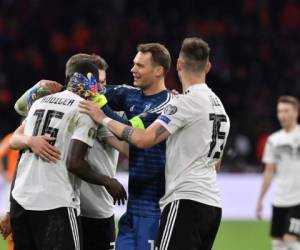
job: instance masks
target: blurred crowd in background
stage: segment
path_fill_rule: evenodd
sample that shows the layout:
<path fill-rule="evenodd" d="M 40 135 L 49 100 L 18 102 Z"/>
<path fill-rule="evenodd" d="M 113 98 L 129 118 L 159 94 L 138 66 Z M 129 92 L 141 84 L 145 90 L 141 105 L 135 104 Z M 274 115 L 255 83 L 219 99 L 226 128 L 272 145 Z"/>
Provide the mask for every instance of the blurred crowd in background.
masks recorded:
<path fill-rule="evenodd" d="M 147 42 L 159 42 L 165 44 L 172 56 L 173 66 L 167 78 L 167 88 L 180 90 L 180 84 L 176 74 L 175 64 L 182 39 L 191 36 L 199 36 L 209 42 L 211 49 L 211 60 L 213 67 L 206 82 L 221 98 L 231 119 L 231 133 L 224 161 L 223 171 L 238 172 L 254 172 L 261 171 L 260 159 L 267 136 L 279 127 L 276 118 L 276 100 L 280 95 L 289 94 L 300 97 L 300 1 L 245 0 L 209 1 L 188 0 L 184 1 L 136 0 L 89 0 L 84 1 L 58 0 L 45 1 L 39 0 L 0 0 L 0 138 L 14 130 L 21 120 L 13 109 L 14 102 L 27 89 L 41 79 L 52 79 L 60 82 L 64 82 L 64 66 L 68 58 L 75 53 L 81 52 L 98 54 L 105 58 L 109 65 L 107 83 L 112 84 L 132 84 L 132 77 L 130 71 L 137 44 Z"/>

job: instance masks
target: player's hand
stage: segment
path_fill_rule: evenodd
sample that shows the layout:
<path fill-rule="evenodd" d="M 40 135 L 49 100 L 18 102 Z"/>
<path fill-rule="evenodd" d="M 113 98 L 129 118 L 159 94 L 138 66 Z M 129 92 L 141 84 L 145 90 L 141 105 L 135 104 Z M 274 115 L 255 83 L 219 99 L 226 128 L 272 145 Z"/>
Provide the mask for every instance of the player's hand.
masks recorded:
<path fill-rule="evenodd" d="M 84 101 L 80 101 L 79 106 L 79 111 L 82 113 L 88 114 L 96 123 L 101 124 L 103 120 L 106 116 L 102 110 L 95 104 L 90 101 L 86 100 L 82 100 Z"/>
<path fill-rule="evenodd" d="M 261 201 L 258 201 L 256 208 L 256 218 L 260 220 L 262 218 L 261 214 L 263 209 L 263 206 Z"/>
<path fill-rule="evenodd" d="M 10 220 L 10 213 L 6 213 L 6 214 L 0 221 L 0 232 L 4 239 L 6 239 L 11 233 L 12 232 Z"/>
<path fill-rule="evenodd" d="M 179 93 L 176 89 L 172 89 L 171 92 L 173 95 L 178 95 Z"/>
<path fill-rule="evenodd" d="M 46 89 L 52 94 L 56 93 L 62 90 L 63 86 L 59 83 L 55 81 L 49 80 L 41 80 L 40 82 L 40 86 Z"/>
<path fill-rule="evenodd" d="M 50 142 L 56 140 L 56 138 L 45 136 L 31 136 L 28 140 L 28 146 L 35 154 L 39 156 L 44 160 L 48 162 L 55 162 L 60 159 L 60 152 L 56 147 L 51 145 Z"/>
<path fill-rule="evenodd" d="M 108 185 L 105 186 L 106 189 L 113 198 L 114 202 L 114 204 L 118 203 L 118 205 L 123 204 L 123 205 L 125 204 L 125 200 L 127 200 L 127 195 L 125 190 L 121 183 L 117 180 L 113 178 L 111 178 L 108 184 Z"/>

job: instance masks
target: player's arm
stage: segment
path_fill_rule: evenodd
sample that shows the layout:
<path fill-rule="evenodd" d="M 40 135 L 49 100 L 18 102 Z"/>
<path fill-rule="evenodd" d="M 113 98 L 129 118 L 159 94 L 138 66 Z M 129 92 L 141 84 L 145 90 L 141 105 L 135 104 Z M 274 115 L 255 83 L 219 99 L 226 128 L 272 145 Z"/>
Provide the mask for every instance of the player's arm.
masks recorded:
<path fill-rule="evenodd" d="M 217 173 L 220 173 L 221 169 L 221 165 L 222 161 L 221 159 L 216 163 L 215 168 Z"/>
<path fill-rule="evenodd" d="M 276 165 L 270 163 L 265 165 L 265 169 L 263 175 L 263 180 L 259 195 L 256 208 L 256 217 L 260 219 L 263 206 L 263 200 L 265 196 L 265 195 L 269 189 L 270 186 L 275 172 L 276 170 Z"/>
<path fill-rule="evenodd" d="M 149 127 L 145 129 L 135 128 L 130 127 L 113 120 L 111 120 L 108 124 L 108 128 L 115 134 L 123 140 L 139 148 L 143 148 L 144 149 L 149 148 L 165 140 L 170 136 L 170 132 L 163 126 L 160 123 L 156 122 L 152 123 Z"/>
<path fill-rule="evenodd" d="M 25 92 L 16 102 L 14 106 L 14 108 L 19 115 L 23 116 L 27 116 L 28 112 L 34 101 L 44 96 L 55 93 L 61 91 L 62 87 L 58 82 L 49 80 L 41 80 L 36 84 Z"/>
<path fill-rule="evenodd" d="M 125 119 L 114 112 L 115 111 L 124 111 L 126 108 L 126 100 L 129 93 L 133 91 L 136 91 L 136 89 L 126 85 L 121 85 L 115 86 L 111 85 L 107 85 L 105 95 L 103 94 L 98 94 L 90 100 L 94 103 L 100 108 L 102 109 L 106 116 L 110 117 L 112 119 L 120 122 L 124 124 L 139 128 L 144 128 L 144 125 L 142 119 L 138 116 L 136 116 L 129 120 Z"/>
<path fill-rule="evenodd" d="M 29 136 L 24 134 L 25 122 L 19 126 L 15 131 L 12 136 L 10 140 L 10 148 L 19 150 L 26 149 L 31 149 L 35 154 L 39 156 L 44 160 L 48 161 L 48 162 L 52 161 L 54 162 L 60 158 L 60 151 L 54 146 L 50 144 L 51 141 L 55 141 L 56 138 L 45 136 Z"/>
<path fill-rule="evenodd" d="M 171 133 L 163 126 L 157 122 L 152 123 L 147 129 L 133 128 L 111 119 L 106 116 L 97 106 L 92 103 L 88 101 L 82 101 L 79 106 L 81 112 L 85 113 L 91 116 L 93 120 L 99 124 L 103 124 L 103 125 L 108 127 L 108 129 L 121 139 L 140 148 L 149 148 L 156 144 L 160 143 L 168 137 Z M 109 122 L 105 122 L 105 118 L 109 119 Z"/>
<path fill-rule="evenodd" d="M 111 146 L 117 150 L 128 158 L 129 156 L 129 144 L 127 142 L 119 140 L 117 137 L 113 136 L 110 136 L 103 139 L 104 143 L 105 143 Z"/>
<path fill-rule="evenodd" d="M 83 180 L 90 183 L 98 185 L 104 186 L 106 189 L 114 199 L 114 203 L 118 202 L 118 204 L 124 204 L 127 197 L 126 192 L 124 188 L 116 179 L 108 177 L 108 176 L 100 174 L 92 169 L 89 165 L 87 161 L 85 160 L 85 156 L 89 147 L 89 146 L 80 140 L 72 139 L 70 143 L 69 150 L 67 158 L 67 167 L 69 171 Z"/>

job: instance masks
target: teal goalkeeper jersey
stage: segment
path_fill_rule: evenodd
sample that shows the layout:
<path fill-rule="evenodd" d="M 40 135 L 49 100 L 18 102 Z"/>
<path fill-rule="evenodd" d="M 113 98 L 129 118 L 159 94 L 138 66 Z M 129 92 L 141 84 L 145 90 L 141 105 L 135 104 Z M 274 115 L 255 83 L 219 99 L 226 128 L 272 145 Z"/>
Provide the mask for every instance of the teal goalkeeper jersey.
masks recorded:
<path fill-rule="evenodd" d="M 136 215 L 143 216 L 160 217 L 159 199 L 165 194 L 165 170 L 166 148 L 165 141 L 148 149 L 140 149 L 130 145 L 129 168 L 129 184 L 128 189 L 129 195 L 127 208 L 127 212 Z M 124 111 L 128 119 L 130 119 L 138 115 L 142 115 L 143 122 L 146 127 L 156 120 L 173 96 L 169 90 L 164 90 L 157 94 L 149 96 L 145 96 L 141 89 L 125 85 L 115 86 L 109 85 L 107 87 L 105 95 L 111 108 L 116 111 Z"/>

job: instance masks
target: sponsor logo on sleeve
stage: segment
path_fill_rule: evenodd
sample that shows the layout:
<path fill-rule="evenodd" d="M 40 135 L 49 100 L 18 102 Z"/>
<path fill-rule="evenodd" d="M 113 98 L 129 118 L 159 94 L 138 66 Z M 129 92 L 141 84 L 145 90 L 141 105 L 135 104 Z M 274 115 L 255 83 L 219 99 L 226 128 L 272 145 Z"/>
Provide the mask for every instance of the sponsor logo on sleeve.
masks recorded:
<path fill-rule="evenodd" d="M 166 116 L 165 115 L 161 115 L 157 118 L 159 119 L 164 122 L 164 123 L 169 124 L 171 120 Z"/>

